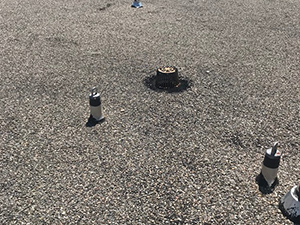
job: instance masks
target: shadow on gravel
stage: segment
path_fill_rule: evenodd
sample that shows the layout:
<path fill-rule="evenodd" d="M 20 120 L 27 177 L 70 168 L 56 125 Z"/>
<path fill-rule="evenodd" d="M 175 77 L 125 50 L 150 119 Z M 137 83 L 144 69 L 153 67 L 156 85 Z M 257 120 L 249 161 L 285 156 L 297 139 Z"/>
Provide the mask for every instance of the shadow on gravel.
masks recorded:
<path fill-rule="evenodd" d="M 97 125 L 98 124 L 100 124 L 104 122 L 105 121 L 105 117 L 103 120 L 99 121 L 95 120 L 92 116 L 90 116 L 86 124 L 86 127 L 93 127 Z"/>
<path fill-rule="evenodd" d="M 100 7 L 99 6 L 98 11 L 103 11 L 107 9 L 112 6 L 114 5 L 110 3 L 107 3 L 106 6 L 102 7 Z"/>
<path fill-rule="evenodd" d="M 185 91 L 192 86 L 192 81 L 188 79 L 184 78 L 179 78 L 179 85 L 175 86 L 176 87 L 166 88 L 158 88 L 156 85 L 156 75 L 153 76 L 147 77 L 146 77 L 143 82 L 145 86 L 149 88 L 154 91 L 159 92 L 163 92 L 172 93 L 181 92 Z"/>
<path fill-rule="evenodd" d="M 257 183 L 259 187 L 259 191 L 263 194 L 268 194 L 272 193 L 275 189 L 276 186 L 279 185 L 279 181 L 276 177 L 276 179 L 272 185 L 271 188 L 267 183 L 267 182 L 263 176 L 261 172 L 256 178 L 256 183 Z"/>

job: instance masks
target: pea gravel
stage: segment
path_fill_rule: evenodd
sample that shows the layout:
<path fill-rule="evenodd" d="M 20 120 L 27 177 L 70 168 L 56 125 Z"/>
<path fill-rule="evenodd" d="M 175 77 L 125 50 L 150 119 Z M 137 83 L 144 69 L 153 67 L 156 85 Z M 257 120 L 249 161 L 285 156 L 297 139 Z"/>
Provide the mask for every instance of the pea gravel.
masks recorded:
<path fill-rule="evenodd" d="M 283 216 L 278 208 L 278 200 L 300 181 L 299 165 L 300 161 L 299 121 L 300 99 L 300 2 L 296 0 L 188 0 L 142 1 L 143 9 L 130 8 L 132 2 L 125 0 L 75 0 L 34 1 L 2 0 L 0 4 L 0 46 L 1 52 L 0 83 L 0 135 L 0 224 L 243 224 L 293 224 Z M 278 174 L 279 184 L 273 193 L 263 196 L 254 180 L 259 173 L 265 152 L 275 141 L 279 142 L 283 154 Z M 145 78 L 153 76 L 157 68 L 166 65 L 175 65 L 179 70 L 179 75 L 191 81 L 192 85 L 186 91 L 175 93 L 153 91 L 144 84 Z M 98 86 L 101 93 L 103 110 L 106 122 L 90 127 L 85 125 L 89 117 L 88 93 L 92 86 Z"/>

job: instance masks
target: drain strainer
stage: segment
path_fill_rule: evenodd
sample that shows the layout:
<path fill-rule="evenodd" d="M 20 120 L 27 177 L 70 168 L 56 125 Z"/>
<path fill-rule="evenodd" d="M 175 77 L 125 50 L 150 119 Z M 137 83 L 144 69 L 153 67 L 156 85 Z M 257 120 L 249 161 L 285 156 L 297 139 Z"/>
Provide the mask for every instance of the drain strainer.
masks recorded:
<path fill-rule="evenodd" d="M 156 81 L 155 86 L 158 88 L 166 89 L 175 87 L 179 85 L 178 69 L 176 67 L 172 66 L 165 66 L 157 69 Z"/>
<path fill-rule="evenodd" d="M 156 75 L 154 76 L 149 77 L 145 79 L 145 85 L 153 90 L 158 91 L 177 92 L 181 92 L 185 90 L 190 87 L 190 82 L 186 79 L 180 78 L 178 74 L 178 69 L 174 66 L 161 66 L 163 67 L 159 67 L 156 71 Z"/>

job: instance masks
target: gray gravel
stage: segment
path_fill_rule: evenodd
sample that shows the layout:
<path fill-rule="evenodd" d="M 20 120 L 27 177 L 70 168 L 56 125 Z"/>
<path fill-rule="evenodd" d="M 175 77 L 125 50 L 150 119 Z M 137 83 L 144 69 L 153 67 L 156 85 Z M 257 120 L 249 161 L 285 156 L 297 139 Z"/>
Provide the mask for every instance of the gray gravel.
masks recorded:
<path fill-rule="evenodd" d="M 0 46 L 1 52 L 0 83 L 0 135 L 0 224 L 245 224 L 293 224 L 283 217 L 278 207 L 278 200 L 300 181 L 299 165 L 300 161 L 299 121 L 300 99 L 300 0 L 188 0 L 143 1 L 144 8 L 138 9 L 130 8 L 131 2 L 126 0 L 104 1 L 62 0 L 48 1 L 26 0 L 2 0 L 0 4 Z M 272 194 L 262 196 L 254 179 L 259 174 L 265 151 L 276 141 L 280 142 L 283 155 L 278 176 L 280 183 Z M 192 81 L 191 89 L 178 93 L 155 92 L 144 85 L 144 79 L 155 74 L 155 68 L 164 65 L 173 65 L 178 67 L 180 75 Z M 100 86 L 106 121 L 91 128 L 84 126 L 89 116 L 88 93 L 92 86 Z"/>

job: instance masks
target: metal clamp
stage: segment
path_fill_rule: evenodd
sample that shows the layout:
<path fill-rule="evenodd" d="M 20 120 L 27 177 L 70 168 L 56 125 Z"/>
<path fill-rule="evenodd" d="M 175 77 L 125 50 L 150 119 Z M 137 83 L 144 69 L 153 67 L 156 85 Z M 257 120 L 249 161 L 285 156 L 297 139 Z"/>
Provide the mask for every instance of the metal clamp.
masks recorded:
<path fill-rule="evenodd" d="M 271 155 L 274 156 L 276 155 L 274 154 L 276 154 L 279 143 L 277 142 L 275 142 L 272 148 Z"/>
<path fill-rule="evenodd" d="M 95 87 L 94 86 L 91 90 L 91 96 L 93 96 L 97 94 L 97 88 Z"/>

